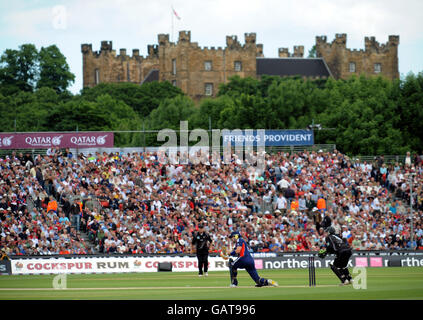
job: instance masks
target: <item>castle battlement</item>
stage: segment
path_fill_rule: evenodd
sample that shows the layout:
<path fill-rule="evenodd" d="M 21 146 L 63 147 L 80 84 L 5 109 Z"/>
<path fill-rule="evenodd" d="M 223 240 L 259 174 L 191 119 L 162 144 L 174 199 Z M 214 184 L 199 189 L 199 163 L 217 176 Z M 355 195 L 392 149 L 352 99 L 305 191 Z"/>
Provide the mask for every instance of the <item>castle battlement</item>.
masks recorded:
<path fill-rule="evenodd" d="M 279 48 L 278 51 L 278 57 L 281 58 L 295 57 L 302 58 L 304 55 L 304 46 L 300 45 L 293 46 L 294 50 L 293 54 L 290 53 L 288 48 Z"/>
<path fill-rule="evenodd" d="M 169 43 L 169 34 L 159 34 L 158 37 L 158 41 L 159 45 L 165 45 Z"/>
<path fill-rule="evenodd" d="M 113 47 L 112 45 L 112 41 L 101 41 L 101 47 L 100 51 L 111 51 Z"/>
<path fill-rule="evenodd" d="M 255 44 L 256 42 L 256 33 L 245 33 L 244 35 L 245 39 L 245 43 L 248 44 Z"/>
<path fill-rule="evenodd" d="M 283 58 L 291 57 L 290 56 L 289 49 L 287 48 L 279 48 L 278 51 L 278 57 Z"/>
<path fill-rule="evenodd" d="M 219 52 L 223 52 L 223 48 L 221 47 L 217 47 L 217 48 L 213 46 L 211 47 L 198 47 L 199 51 L 203 51 L 207 53 Z"/>
<path fill-rule="evenodd" d="M 398 35 L 389 35 L 388 39 L 388 43 L 392 46 L 397 45 L 395 46 L 399 45 L 400 42 L 399 37 Z"/>
<path fill-rule="evenodd" d="M 147 48 L 147 52 L 149 56 L 158 55 L 158 45 L 148 45 Z"/>
<path fill-rule="evenodd" d="M 316 36 L 316 43 L 323 44 L 327 43 L 327 36 Z"/>
<path fill-rule="evenodd" d="M 350 50 L 352 49 L 346 49 L 348 50 L 353 54 L 363 54 L 364 52 L 364 50 L 362 49 L 354 49 Z"/>
<path fill-rule="evenodd" d="M 230 36 L 226 36 L 226 44 L 227 48 L 233 48 L 237 47 L 237 48 L 241 47 L 241 46 L 238 40 L 236 35 L 232 35 Z"/>
<path fill-rule="evenodd" d="M 98 51 L 93 51 L 92 48 L 92 44 L 82 44 L 81 47 L 81 52 L 85 55 L 91 55 L 96 58 L 98 58 L 102 55 L 107 54 L 109 54 L 114 57 L 124 57 L 130 59 L 136 58 L 137 59 L 142 58 L 144 57 L 140 55 L 139 49 L 133 49 L 132 51 L 132 55 L 128 55 L 126 49 L 124 48 L 119 49 L 119 55 L 116 55 L 116 50 L 112 48 L 114 47 L 112 45 L 112 41 L 102 41 L 101 43 L 100 50 Z"/>
<path fill-rule="evenodd" d="M 257 44 L 257 35 L 253 32 L 244 33 L 244 44 L 240 41 L 237 35 L 226 35 L 224 46 L 199 46 L 198 42 L 191 42 L 191 31 L 178 31 L 178 39 L 171 42 L 169 34 L 157 34 L 157 43 L 148 45 L 146 57 L 140 56 L 140 50 L 136 48 L 131 51 L 124 48 L 114 49 L 112 41 L 101 41 L 99 51 L 93 51 L 92 44 L 86 43 L 80 45 L 83 59 L 83 87 L 91 87 L 103 82 L 126 82 L 141 83 L 153 81 L 168 81 L 177 86 L 192 97 L 200 97 L 206 95 L 215 96 L 219 83 L 226 83 L 231 76 L 236 75 L 243 77 L 258 77 L 263 74 L 258 71 L 257 57 L 263 57 L 263 44 Z M 364 48 L 347 48 L 347 33 L 336 33 L 333 40 L 329 41 L 326 35 L 316 36 L 316 57 L 322 59 L 329 70 L 329 74 L 337 79 L 346 79 L 353 74 L 380 75 L 393 79 L 399 78 L 398 65 L 398 55 L 399 35 L 389 35 L 387 43 L 379 43 L 374 36 L 364 37 Z M 294 58 L 299 60 L 304 58 L 304 45 L 294 45 L 292 52 L 286 47 L 278 48 L 277 56 L 281 58 Z M 205 93 L 205 87 L 213 93 Z"/>
<path fill-rule="evenodd" d="M 92 52 L 92 44 L 82 44 L 81 47 L 81 51 L 83 54 L 87 54 Z"/>
<path fill-rule="evenodd" d="M 326 36 L 320 36 L 316 37 L 316 53 L 317 57 L 323 57 L 335 78 L 347 78 L 353 73 L 358 74 L 363 73 L 368 75 L 371 74 L 378 75 L 382 74 L 390 78 L 399 78 L 398 65 L 398 54 L 397 49 L 399 42 L 399 36 L 390 34 L 388 42 L 380 44 L 374 36 L 364 37 L 364 49 L 351 49 L 346 47 L 347 35 L 343 33 L 338 33 L 332 42 L 328 44 Z"/>
<path fill-rule="evenodd" d="M 158 54 L 159 48 L 164 47 L 170 49 L 178 48 L 181 44 L 184 47 L 188 46 L 192 49 L 202 51 L 209 53 L 215 52 L 217 53 L 222 52 L 225 50 L 233 50 L 237 51 L 242 50 L 251 50 L 251 48 L 255 48 L 255 54 L 258 56 L 263 56 L 263 44 L 256 44 L 256 33 L 245 33 L 245 44 L 243 45 L 238 41 L 238 37 L 235 35 L 230 35 L 226 36 L 226 47 L 219 46 L 217 48 L 213 46 L 209 47 L 208 46 L 200 47 L 197 42 L 191 42 L 191 35 L 190 31 L 180 31 L 177 43 L 169 41 L 169 34 L 158 34 L 158 43 L 157 50 L 150 47 L 152 46 L 148 46 L 148 54 Z"/>
<path fill-rule="evenodd" d="M 384 52 L 388 51 L 392 48 L 396 48 L 399 43 L 399 36 L 395 35 L 390 35 L 387 43 L 380 44 L 374 36 L 364 38 L 365 47 L 364 51 L 361 49 L 351 49 L 346 47 L 347 35 L 344 33 L 335 34 L 335 39 L 330 43 L 327 42 L 327 36 L 316 36 L 316 46 L 331 48 L 338 47 L 344 47 L 344 49 L 350 52 L 362 52 L 373 51 Z"/>
<path fill-rule="evenodd" d="M 348 36 L 344 33 L 338 33 L 340 34 L 335 34 L 335 38 L 332 43 L 336 43 L 344 45 L 346 45 L 347 37 Z"/>
<path fill-rule="evenodd" d="M 179 42 L 184 43 L 190 43 L 191 41 L 191 32 L 189 31 L 180 31 L 179 33 L 178 44 Z"/>

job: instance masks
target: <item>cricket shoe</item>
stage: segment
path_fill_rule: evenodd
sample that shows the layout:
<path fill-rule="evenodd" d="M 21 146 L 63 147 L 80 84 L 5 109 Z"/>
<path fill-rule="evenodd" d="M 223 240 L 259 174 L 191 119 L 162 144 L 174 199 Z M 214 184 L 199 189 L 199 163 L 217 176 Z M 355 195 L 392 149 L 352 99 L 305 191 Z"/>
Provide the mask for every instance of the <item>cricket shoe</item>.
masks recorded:
<path fill-rule="evenodd" d="M 230 287 L 237 287 L 237 285 L 235 284 L 231 284 Z"/>
<path fill-rule="evenodd" d="M 339 286 L 344 286 L 349 284 L 351 283 L 347 280 L 345 280 L 345 281 L 339 284 Z"/>
<path fill-rule="evenodd" d="M 278 283 L 275 281 L 271 279 L 268 279 L 268 283 L 269 285 L 274 287 L 278 287 Z"/>
<path fill-rule="evenodd" d="M 206 272 L 205 274 L 206 278 L 208 276 L 208 272 Z"/>

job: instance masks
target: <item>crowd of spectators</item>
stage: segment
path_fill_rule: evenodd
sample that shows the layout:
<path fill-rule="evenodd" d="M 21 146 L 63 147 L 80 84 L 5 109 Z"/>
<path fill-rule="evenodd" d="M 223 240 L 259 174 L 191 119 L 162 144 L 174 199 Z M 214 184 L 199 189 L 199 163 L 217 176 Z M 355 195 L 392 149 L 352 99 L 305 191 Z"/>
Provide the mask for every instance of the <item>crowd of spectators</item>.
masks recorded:
<path fill-rule="evenodd" d="M 211 251 L 217 253 L 233 230 L 239 230 L 255 252 L 277 252 L 318 250 L 323 241 L 322 229 L 330 224 L 357 250 L 423 249 L 423 158 L 407 154 L 405 162 L 389 163 L 381 156 L 369 162 L 351 159 L 336 150 L 329 152 L 304 151 L 291 154 L 282 152 L 265 155 L 265 169 L 261 172 L 234 155 L 229 163 L 218 161 L 199 164 L 163 164 L 156 153 L 99 153 L 74 155 L 68 150 L 50 149 L 46 155 L 23 154 L 14 152 L 0 159 L 0 245 L 8 255 L 31 255 L 113 253 L 137 254 L 142 253 L 192 253 L 192 234 L 202 223 L 213 240 Z M 410 208 L 410 179 L 413 179 L 413 209 Z M 413 231 L 409 226 L 412 217 Z"/>

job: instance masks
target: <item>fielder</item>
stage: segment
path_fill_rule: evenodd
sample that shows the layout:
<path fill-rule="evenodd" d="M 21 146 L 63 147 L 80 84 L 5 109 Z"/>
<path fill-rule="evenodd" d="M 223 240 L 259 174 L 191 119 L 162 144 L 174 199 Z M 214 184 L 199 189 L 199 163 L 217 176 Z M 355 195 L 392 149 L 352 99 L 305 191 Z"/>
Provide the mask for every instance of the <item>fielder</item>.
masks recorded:
<path fill-rule="evenodd" d="M 192 243 L 194 245 L 196 245 L 196 251 L 198 263 L 199 274 L 200 278 L 203 274 L 203 267 L 205 276 L 208 276 L 208 261 L 209 251 L 208 242 L 211 243 L 212 241 L 211 236 L 210 238 L 209 234 L 204 231 L 204 227 L 201 223 L 198 228 L 199 228 L 199 231 L 193 236 Z"/>
<path fill-rule="evenodd" d="M 330 268 L 341 281 L 341 285 L 345 285 L 352 284 L 353 281 L 348 269 L 347 265 L 350 258 L 352 254 L 352 251 L 347 241 L 335 234 L 335 230 L 331 225 L 325 229 L 326 237 L 325 241 L 327 245 L 322 246 L 318 254 L 321 259 L 325 258 L 327 254 L 335 254 L 336 256 L 333 264 L 330 264 Z"/>
<path fill-rule="evenodd" d="M 231 281 L 231 287 L 237 287 L 238 283 L 237 276 L 237 269 L 245 269 L 249 274 L 256 284 L 255 287 L 272 286 L 279 286 L 276 282 L 270 279 L 260 278 L 255 267 L 254 260 L 250 253 L 250 249 L 246 241 L 241 237 L 239 232 L 235 231 L 228 237 L 231 239 L 235 239 L 236 243 L 235 249 L 229 254 L 232 256 L 237 256 L 234 262 L 233 258 L 229 258 L 229 266 Z M 228 259 L 228 256 L 222 251 L 221 255 L 224 259 Z"/>

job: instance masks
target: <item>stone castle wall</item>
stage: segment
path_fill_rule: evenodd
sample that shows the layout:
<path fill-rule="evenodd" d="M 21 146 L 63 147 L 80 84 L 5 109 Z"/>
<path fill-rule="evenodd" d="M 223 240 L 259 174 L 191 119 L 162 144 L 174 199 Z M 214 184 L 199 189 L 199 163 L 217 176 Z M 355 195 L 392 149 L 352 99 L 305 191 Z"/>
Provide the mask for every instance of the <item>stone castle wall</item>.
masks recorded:
<path fill-rule="evenodd" d="M 216 95 L 219 83 L 226 83 L 230 77 L 236 74 L 242 77 L 256 77 L 256 56 L 262 56 L 262 46 L 255 43 L 256 38 L 255 34 L 245 34 L 245 44 L 241 46 L 236 36 L 230 36 L 226 37 L 226 48 L 217 47 L 203 48 L 199 47 L 197 42 L 191 42 L 190 32 L 180 31 L 177 44 L 169 42 L 168 35 L 159 35 L 159 40 L 160 80 L 174 83 L 190 96 L 196 98 L 200 98 L 205 96 L 205 88 L 206 84 L 212 84 L 213 87 L 212 96 Z M 240 71 L 235 71 L 235 62 L 239 62 L 241 67 Z M 210 65 L 210 70 L 206 70 L 206 63 Z"/>
<path fill-rule="evenodd" d="M 167 34 L 158 34 L 158 45 L 148 45 L 148 56 L 145 58 L 139 55 L 139 50 L 134 48 L 132 56 L 128 56 L 125 49 L 121 49 L 118 56 L 112 46 L 112 42 L 102 41 L 100 51 L 92 51 L 92 44 L 82 44 L 81 49 L 83 56 L 83 87 L 91 87 L 101 82 L 127 82 L 142 83 L 152 69 L 159 69 L 159 81 L 168 81 L 175 84 L 190 96 L 196 98 L 205 97 L 205 84 L 213 84 L 212 96 L 216 95 L 219 83 L 226 83 L 230 77 L 236 74 L 242 77 L 256 77 L 256 57 L 263 57 L 263 46 L 256 43 L 256 33 L 245 33 L 245 44 L 241 45 L 236 36 L 226 36 L 226 48 L 200 48 L 196 42 L 191 42 L 191 36 L 190 31 L 180 31 L 177 43 L 170 42 Z M 211 70 L 206 70 L 205 62 L 211 63 Z M 240 63 L 240 70 L 235 70 L 235 62 Z"/>
<path fill-rule="evenodd" d="M 236 36 L 226 36 L 226 48 L 217 47 L 205 48 L 200 47 L 197 42 L 191 42 L 191 31 L 180 31 L 177 43 L 169 42 L 169 34 L 158 34 L 158 45 L 147 45 L 148 53 L 147 57 L 139 56 L 139 49 L 133 49 L 131 56 L 127 54 L 126 49 L 120 49 L 118 55 L 113 48 L 111 41 L 102 41 L 100 51 L 92 51 L 92 44 L 82 44 L 81 49 L 83 57 L 83 87 L 92 87 L 101 82 L 131 82 L 141 84 L 152 70 L 159 70 L 159 81 L 168 81 L 179 87 L 187 94 L 196 100 L 206 96 L 206 86 L 212 86 L 212 96 L 216 95 L 220 83 L 226 83 L 231 76 L 236 75 L 243 77 L 257 77 L 256 66 L 256 57 L 263 57 L 263 44 L 256 44 L 256 33 L 245 33 L 244 44 L 240 43 Z M 353 50 L 346 48 L 346 34 L 336 34 L 335 39 L 329 44 L 325 35 L 316 37 L 316 56 L 324 58 L 334 78 L 346 79 L 353 74 L 382 75 L 391 79 L 399 78 L 398 65 L 398 54 L 399 36 L 389 36 L 389 41 L 385 44 L 379 44 L 374 37 L 365 37 L 365 50 Z M 304 46 L 294 46 L 294 52 L 290 54 L 288 48 L 278 48 L 278 58 L 304 58 Z M 355 72 L 350 72 L 350 63 L 355 63 Z M 375 64 L 380 64 L 380 73 L 375 72 Z M 211 66 L 211 70 L 206 70 L 206 65 Z M 236 70 L 236 63 L 240 69 Z"/>
<path fill-rule="evenodd" d="M 336 34 L 335 38 L 332 43 L 328 43 L 326 36 L 320 36 L 316 37 L 316 53 L 317 57 L 323 57 L 327 64 L 334 78 L 339 79 L 348 79 L 352 74 L 381 75 L 390 79 L 394 79 L 399 78 L 398 63 L 398 54 L 399 36 L 389 36 L 389 41 L 385 44 L 379 44 L 374 37 L 365 37 L 365 50 L 351 50 L 346 47 L 347 34 Z M 355 72 L 350 72 L 350 63 L 355 63 Z M 375 64 L 380 64 L 380 72 L 375 72 Z"/>
<path fill-rule="evenodd" d="M 153 68 L 158 68 L 159 62 L 157 54 L 154 54 L 154 47 L 148 49 L 151 51 L 147 58 L 140 56 L 138 49 L 134 49 L 131 57 L 127 54 L 126 49 L 120 49 L 118 56 L 113 48 L 111 41 L 102 41 L 100 51 L 92 51 L 92 44 L 82 44 L 81 49 L 83 56 L 83 87 L 92 87 L 101 82 L 126 82 L 141 83 L 143 80 Z"/>

